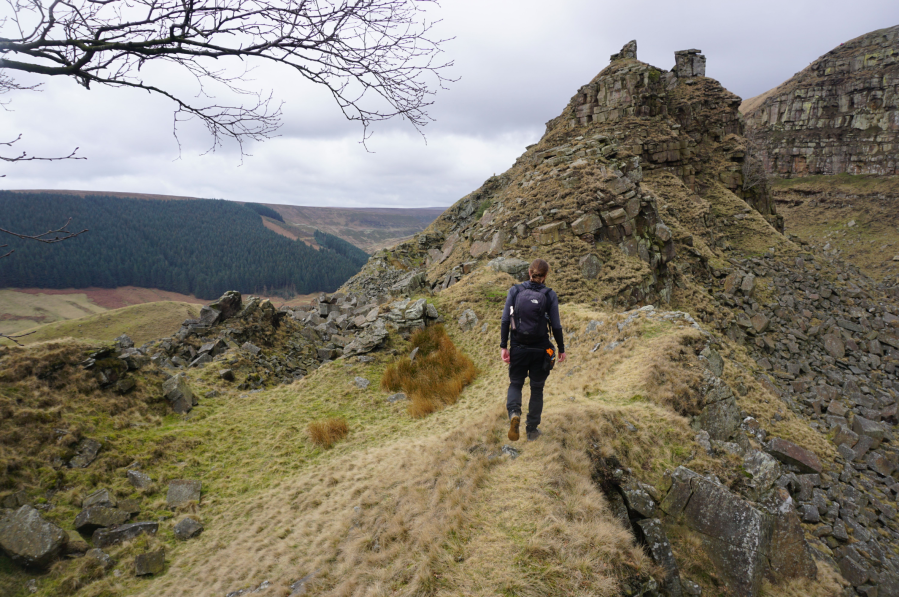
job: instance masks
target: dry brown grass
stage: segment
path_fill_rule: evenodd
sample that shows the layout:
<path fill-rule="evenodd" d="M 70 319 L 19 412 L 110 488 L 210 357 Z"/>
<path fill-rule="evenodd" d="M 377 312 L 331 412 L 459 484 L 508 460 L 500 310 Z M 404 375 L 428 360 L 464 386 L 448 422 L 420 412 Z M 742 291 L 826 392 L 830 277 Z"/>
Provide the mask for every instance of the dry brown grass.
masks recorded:
<path fill-rule="evenodd" d="M 310 423 L 307 428 L 310 439 L 313 443 L 326 449 L 330 448 L 334 444 L 347 436 L 349 429 L 346 419 L 342 418 L 331 418 Z"/>
<path fill-rule="evenodd" d="M 703 371 L 696 358 L 697 352 L 702 349 L 703 340 L 700 334 L 696 332 L 667 336 L 656 344 L 656 348 L 651 355 L 646 367 L 645 388 L 654 401 L 667 406 L 679 414 L 686 416 L 695 416 L 701 412 L 701 394 L 698 390 L 703 380 Z"/>
<path fill-rule="evenodd" d="M 464 387 L 471 383 L 477 375 L 477 369 L 469 357 L 459 351 L 448 336 L 442 325 L 435 325 L 415 332 L 411 337 L 412 347 L 419 350 L 414 361 L 404 357 L 386 369 L 381 382 L 382 388 L 389 391 L 404 391 L 409 397 L 409 414 L 417 419 L 455 403 Z"/>

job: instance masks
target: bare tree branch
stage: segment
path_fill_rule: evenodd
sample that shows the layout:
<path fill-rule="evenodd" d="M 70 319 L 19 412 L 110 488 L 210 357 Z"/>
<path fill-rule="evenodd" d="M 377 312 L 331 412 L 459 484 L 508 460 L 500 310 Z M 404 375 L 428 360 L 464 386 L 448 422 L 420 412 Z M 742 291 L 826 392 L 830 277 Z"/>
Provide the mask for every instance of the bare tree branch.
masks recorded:
<path fill-rule="evenodd" d="M 47 244 L 52 244 L 65 241 L 78 236 L 89 231 L 87 229 L 77 232 L 68 231 L 68 227 L 71 222 L 72 218 L 70 217 L 61 228 L 50 230 L 40 234 L 31 235 L 15 232 L 0 228 L 0 233 L 4 233 L 20 239 L 29 240 Z M 10 256 L 15 250 L 13 249 L 0 256 L 0 259 Z M 4 249 L 8 248 L 9 244 L 0 245 L 0 249 Z"/>
<path fill-rule="evenodd" d="M 75 156 L 75 155 L 79 148 L 77 146 L 69 155 L 58 157 L 44 157 L 30 156 L 23 150 L 21 154 L 14 156 L 8 156 L 0 155 L 0 161 L 10 162 L 33 161 L 56 161 L 73 159 L 78 160 L 86 159 L 86 157 Z M 21 133 L 17 138 L 9 142 L 0 142 L 0 146 L 5 146 L 10 147 L 22 139 Z M 0 178 L 7 176 L 3 174 Z"/>
<path fill-rule="evenodd" d="M 37 330 L 17 335 L 11 335 L 0 333 L 0 338 L 8 339 L 14 343 L 19 346 L 24 346 L 16 339 L 28 336 L 35 333 Z"/>
<path fill-rule="evenodd" d="M 32 85 L 28 86 L 19 84 L 12 79 L 6 72 L 0 69 L 0 95 L 8 93 L 12 91 L 38 91 L 41 84 Z M 68 156 L 49 158 L 30 156 L 24 151 L 19 156 L 6 156 L 0 155 L 0 161 L 12 162 L 41 160 L 39 161 L 54 161 L 72 159 L 87 159 L 83 157 L 74 157 L 79 147 L 76 147 Z M 0 142 L 0 146 L 10 147 L 14 144 L 21 140 L 22 136 L 20 133 L 17 138 L 9 142 Z M 10 111 L 9 106 L 11 100 L 7 99 L 5 100 L 0 100 L 0 108 L 6 111 Z M 7 175 L 0 175 L 1 178 Z"/>
<path fill-rule="evenodd" d="M 427 20 L 423 6 L 437 0 L 7 0 L 12 15 L 0 21 L 0 73 L 14 70 L 48 76 L 72 77 L 88 90 L 92 84 L 138 88 L 175 101 L 175 135 L 179 121 L 194 118 L 202 122 L 212 137 L 211 152 L 220 146 L 223 139 L 234 139 L 244 152 L 243 141 L 270 139 L 280 125 L 281 107 L 272 107 L 272 93 L 248 89 L 247 63 L 273 63 L 286 67 L 299 76 L 327 88 L 346 118 L 362 123 L 364 141 L 372 123 L 400 116 L 420 131 L 431 119 L 427 112 L 437 89 L 454 80 L 443 75 L 453 62 L 438 61 L 444 39 L 432 37 L 435 22 Z M 152 61 L 174 64 L 190 73 L 201 87 L 194 101 L 179 97 L 162 83 L 151 81 L 142 67 Z M 215 84 L 253 99 L 245 105 L 227 106 L 211 101 L 205 84 Z"/>

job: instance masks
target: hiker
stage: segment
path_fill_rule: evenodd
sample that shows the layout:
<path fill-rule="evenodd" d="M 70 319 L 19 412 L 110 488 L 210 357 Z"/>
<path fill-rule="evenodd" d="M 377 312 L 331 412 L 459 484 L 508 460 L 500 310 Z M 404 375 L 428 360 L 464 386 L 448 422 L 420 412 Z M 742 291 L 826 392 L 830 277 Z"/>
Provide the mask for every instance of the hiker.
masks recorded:
<path fill-rule="evenodd" d="M 553 335 L 558 346 L 558 361 L 562 362 L 566 358 L 556 293 L 545 285 L 550 266 L 544 259 L 535 259 L 528 268 L 529 281 L 513 286 L 509 291 L 503 312 L 501 327 L 501 358 L 509 367 L 510 384 L 507 395 L 507 408 L 510 420 L 508 437 L 512 442 L 519 439 L 523 385 L 526 376 L 530 378 L 530 399 L 526 422 L 526 433 L 528 442 L 537 439 L 541 433 L 538 428 L 543 407 L 543 391 L 546 380 L 556 360 L 556 351 L 549 339 L 548 327 L 552 328 Z M 508 348 L 511 330 L 511 346 Z"/>

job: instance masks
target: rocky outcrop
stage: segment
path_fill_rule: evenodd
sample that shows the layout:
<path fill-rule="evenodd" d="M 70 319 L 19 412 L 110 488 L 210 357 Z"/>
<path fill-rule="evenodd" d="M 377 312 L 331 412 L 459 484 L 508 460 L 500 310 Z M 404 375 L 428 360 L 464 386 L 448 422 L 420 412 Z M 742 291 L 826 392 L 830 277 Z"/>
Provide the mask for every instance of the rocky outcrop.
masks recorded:
<path fill-rule="evenodd" d="M 212 314 L 205 320 L 186 320 L 177 334 L 137 350 L 165 371 L 175 372 L 163 383 L 162 392 L 173 411 L 186 414 L 197 404 L 198 398 L 191 389 L 188 378 L 189 369 L 216 364 L 222 381 L 237 382 L 237 389 L 257 390 L 272 383 L 292 383 L 323 364 L 341 357 L 362 355 L 383 346 L 391 329 L 405 333 L 442 320 L 434 305 L 421 298 L 413 302 L 404 297 L 384 305 L 391 297 L 390 292 L 374 293 L 374 298 L 362 293 L 321 294 L 309 304 L 283 307 L 277 311 L 270 301 L 249 296 L 245 303 L 239 292 L 230 291 L 203 311 Z M 251 364 L 253 371 L 238 379 L 236 365 L 242 362 Z M 414 284 L 398 294 L 408 293 Z"/>
<path fill-rule="evenodd" d="M 658 198 L 644 177 L 655 172 L 672 172 L 697 193 L 716 184 L 746 201 L 777 228 L 783 228 L 765 188 L 748 188 L 742 174 L 746 150 L 738 97 L 705 75 L 705 57 L 695 48 L 675 53 L 676 66 L 671 72 L 637 61 L 637 43 L 633 40 L 612 57 L 611 64 L 578 91 L 560 116 L 550 121 L 541 142 L 529 147 L 509 171 L 486 181 L 481 187 L 452 206 L 425 231 L 409 241 L 375 254 L 363 270 L 343 287 L 373 299 L 386 293 L 406 294 L 427 289 L 438 293 L 486 263 L 520 280 L 533 257 L 550 258 L 554 284 L 568 300 L 597 298 L 612 307 L 669 301 L 673 280 L 670 264 L 675 257 L 675 238 L 658 207 Z M 600 272 L 613 270 L 617 274 L 603 277 Z"/>
<path fill-rule="evenodd" d="M 809 175 L 860 174 L 899 175 L 899 155 L 896 150 L 899 139 L 899 25 L 869 33 L 842 44 L 816 60 L 788 81 L 761 96 L 746 101 L 743 105 L 747 129 L 757 141 L 765 169 L 775 176 L 789 178 Z"/>

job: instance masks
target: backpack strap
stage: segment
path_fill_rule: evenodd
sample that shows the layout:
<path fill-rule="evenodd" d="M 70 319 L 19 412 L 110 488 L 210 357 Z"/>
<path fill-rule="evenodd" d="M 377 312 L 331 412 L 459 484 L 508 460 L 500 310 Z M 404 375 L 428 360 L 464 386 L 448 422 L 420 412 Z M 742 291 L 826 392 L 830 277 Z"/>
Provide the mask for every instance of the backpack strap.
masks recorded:
<path fill-rule="evenodd" d="M 514 291 L 512 299 L 511 327 L 514 332 L 519 326 L 520 321 L 517 300 L 521 290 L 521 284 L 516 284 L 510 289 L 509 294 L 512 295 Z"/>

